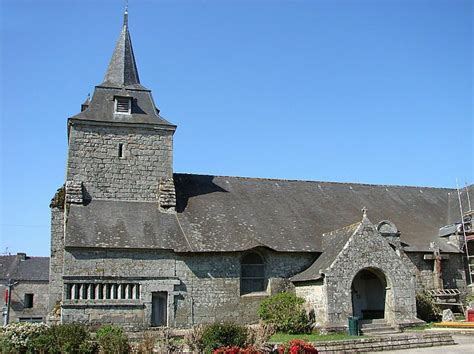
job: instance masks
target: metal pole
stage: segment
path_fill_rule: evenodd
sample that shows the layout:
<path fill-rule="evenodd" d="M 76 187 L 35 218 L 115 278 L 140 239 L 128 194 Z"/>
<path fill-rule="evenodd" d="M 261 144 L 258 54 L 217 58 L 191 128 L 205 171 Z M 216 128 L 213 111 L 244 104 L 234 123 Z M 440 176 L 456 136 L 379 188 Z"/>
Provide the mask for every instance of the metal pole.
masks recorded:
<path fill-rule="evenodd" d="M 8 291 L 7 295 L 6 314 L 5 312 L 4 324 L 5 326 L 9 324 L 10 313 L 11 305 L 11 301 L 12 291 L 14 283 L 12 279 L 9 279 L 7 285 L 7 291 Z"/>
<path fill-rule="evenodd" d="M 461 220 L 463 232 L 464 240 L 465 252 L 467 260 L 470 285 L 472 285 L 472 274 L 470 264 L 470 257 L 468 248 L 466 232 L 465 230 L 464 215 L 462 205 L 461 195 L 457 179 L 456 178 L 456 182 L 458 197 L 460 210 L 461 216 Z"/>

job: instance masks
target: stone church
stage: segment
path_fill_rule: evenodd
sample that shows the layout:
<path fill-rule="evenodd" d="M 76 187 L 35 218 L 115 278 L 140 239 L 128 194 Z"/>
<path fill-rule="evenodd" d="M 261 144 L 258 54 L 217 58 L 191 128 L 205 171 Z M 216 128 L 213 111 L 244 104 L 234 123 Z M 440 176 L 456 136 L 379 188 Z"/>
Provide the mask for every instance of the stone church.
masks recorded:
<path fill-rule="evenodd" d="M 123 26 L 103 82 L 95 88 L 93 95 L 82 104 L 80 112 L 67 120 L 68 153 L 65 183 L 51 201 L 50 320 L 63 322 L 108 323 L 139 327 L 164 326 L 183 328 L 216 321 L 257 322 L 256 310 L 261 300 L 281 291 L 292 291 L 306 299 L 307 305 L 314 313 L 317 325 L 323 328 L 343 328 L 352 314 L 367 319 L 379 318 L 394 326 L 407 326 L 420 322 L 416 317 L 415 292 L 424 289 L 455 289 L 465 293 L 468 283 L 463 263 L 462 240 L 458 232 L 439 237 L 439 228 L 455 222 L 460 218 L 456 191 L 452 189 L 266 179 L 173 173 L 173 136 L 177 127 L 162 117 L 149 89 L 141 85 L 128 28 L 128 16 L 125 12 Z"/>

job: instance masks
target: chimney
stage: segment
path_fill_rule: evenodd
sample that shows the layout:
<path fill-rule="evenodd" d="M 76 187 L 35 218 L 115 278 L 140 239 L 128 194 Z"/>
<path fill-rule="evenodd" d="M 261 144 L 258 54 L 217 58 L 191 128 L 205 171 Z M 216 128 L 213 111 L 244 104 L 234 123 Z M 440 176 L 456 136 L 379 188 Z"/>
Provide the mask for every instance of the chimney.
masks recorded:
<path fill-rule="evenodd" d="M 27 257 L 26 254 L 27 253 L 17 253 L 17 257 L 19 261 L 25 261 Z"/>

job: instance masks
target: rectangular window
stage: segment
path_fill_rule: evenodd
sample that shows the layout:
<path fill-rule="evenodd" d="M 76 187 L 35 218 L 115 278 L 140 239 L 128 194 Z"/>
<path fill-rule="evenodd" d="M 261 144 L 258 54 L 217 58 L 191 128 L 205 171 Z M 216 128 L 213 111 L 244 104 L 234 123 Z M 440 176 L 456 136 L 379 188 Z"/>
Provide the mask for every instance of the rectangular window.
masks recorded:
<path fill-rule="evenodd" d="M 24 308 L 32 308 L 33 306 L 33 302 L 34 294 L 28 293 L 24 295 Z"/>
<path fill-rule="evenodd" d="M 129 283 L 72 283 L 68 284 L 65 284 L 65 298 L 68 300 L 115 300 L 136 299 L 140 299 L 140 288 L 139 284 Z M 28 294 L 25 297 L 25 303 L 27 303 L 26 298 Z"/>
<path fill-rule="evenodd" d="M 20 322 L 24 322 L 39 323 L 44 322 L 43 318 L 41 317 L 21 317 L 17 320 Z"/>
<path fill-rule="evenodd" d="M 120 143 L 118 145 L 118 157 L 121 157 L 119 158 L 123 157 L 123 145 L 124 144 Z"/>

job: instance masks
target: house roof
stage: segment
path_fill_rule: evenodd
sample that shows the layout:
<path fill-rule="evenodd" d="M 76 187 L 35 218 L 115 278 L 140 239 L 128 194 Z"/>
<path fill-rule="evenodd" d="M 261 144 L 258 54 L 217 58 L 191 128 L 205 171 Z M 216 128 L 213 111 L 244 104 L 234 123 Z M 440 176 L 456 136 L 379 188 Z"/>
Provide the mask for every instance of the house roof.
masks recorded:
<path fill-rule="evenodd" d="M 284 252 L 323 252 L 322 235 L 360 219 L 360 211 L 362 207 L 368 208 L 372 220 L 391 220 L 401 232 L 401 241 L 409 246 L 407 251 L 429 251 L 429 242 L 440 241 L 441 251 L 456 253 L 456 249 L 438 237 L 438 229 L 456 219 L 455 190 L 442 188 L 395 186 L 309 181 L 298 181 L 185 174 L 174 174 L 177 200 L 177 214 L 160 212 L 156 203 L 93 200 L 87 205 L 71 205 L 67 226 L 66 247 L 149 248 L 172 249 L 179 252 L 214 252 L 241 251 L 261 246 Z"/>
<path fill-rule="evenodd" d="M 20 253 L 17 255 L 0 256 L 0 279 L 4 280 L 9 279 L 31 281 L 49 281 L 49 257 L 30 257 Z"/>

